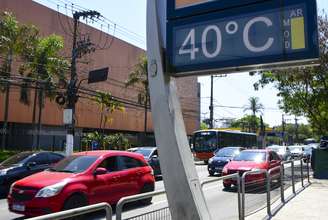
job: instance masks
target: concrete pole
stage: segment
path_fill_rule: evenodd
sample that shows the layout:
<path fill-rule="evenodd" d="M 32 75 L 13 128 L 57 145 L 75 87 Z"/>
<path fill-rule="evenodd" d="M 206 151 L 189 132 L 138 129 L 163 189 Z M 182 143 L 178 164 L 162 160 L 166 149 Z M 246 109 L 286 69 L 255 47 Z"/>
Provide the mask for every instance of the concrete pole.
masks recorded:
<path fill-rule="evenodd" d="M 148 67 L 149 80 L 152 115 L 157 146 L 159 151 L 161 167 L 166 191 L 171 214 L 173 220 L 209 220 L 211 219 L 205 199 L 195 167 L 193 159 L 190 151 L 179 101 L 177 95 L 177 90 L 173 79 L 164 73 L 162 60 L 163 62 L 162 49 L 163 41 L 160 35 L 159 19 L 165 19 L 159 17 L 156 8 L 161 1 L 147 0 L 147 45 Z"/>

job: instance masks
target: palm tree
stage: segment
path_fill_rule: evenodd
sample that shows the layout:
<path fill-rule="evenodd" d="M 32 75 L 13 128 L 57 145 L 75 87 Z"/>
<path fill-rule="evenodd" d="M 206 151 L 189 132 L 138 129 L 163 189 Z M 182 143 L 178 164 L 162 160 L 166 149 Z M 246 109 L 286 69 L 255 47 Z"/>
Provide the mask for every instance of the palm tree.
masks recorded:
<path fill-rule="evenodd" d="M 262 115 L 262 109 L 263 111 L 264 107 L 259 101 L 259 98 L 257 97 L 251 97 L 248 99 L 249 103 L 249 104 L 245 106 L 244 111 L 251 111 L 252 113 L 252 119 L 253 117 L 252 124 L 252 128 L 253 132 L 256 132 L 256 113 L 261 113 Z"/>
<path fill-rule="evenodd" d="M 42 110 L 44 106 L 44 102 L 45 96 L 53 100 L 57 94 L 55 85 L 60 81 L 65 79 L 65 75 L 69 68 L 69 62 L 65 59 L 61 57 L 59 53 L 64 47 L 64 45 L 62 37 L 55 35 L 51 35 L 45 38 L 41 38 L 38 40 L 36 48 L 32 51 L 30 55 L 23 56 L 25 61 L 26 59 L 26 64 L 22 66 L 20 72 L 22 75 L 31 77 L 36 79 L 36 86 L 34 96 L 33 110 L 32 123 L 36 131 L 36 107 L 38 102 L 38 115 L 37 138 L 33 145 L 34 148 L 39 148 L 39 136 L 41 125 Z M 29 104 L 28 95 L 24 94 L 28 92 L 26 89 L 21 91 L 21 100 L 25 101 L 25 104 Z M 23 97 L 27 97 L 26 101 Z"/>
<path fill-rule="evenodd" d="M 32 43 L 34 36 L 38 33 L 33 26 L 25 25 L 19 25 L 15 17 L 10 13 L 4 12 L 0 18 L 0 53 L 1 57 L 0 68 L 0 75 L 3 79 L 3 82 L 1 84 L 1 92 L 5 92 L 4 115 L 2 142 L 1 146 L 3 150 L 5 149 L 6 139 L 6 132 L 8 124 L 8 116 L 10 89 L 10 84 L 8 83 L 12 70 L 12 65 L 14 56 L 22 54 L 27 54 L 26 49 L 33 47 L 30 43 Z"/>
<path fill-rule="evenodd" d="M 101 111 L 100 129 L 103 128 L 105 128 L 106 124 L 107 123 L 111 121 L 111 117 L 110 116 L 115 110 L 124 111 L 124 109 L 123 105 L 119 102 L 113 99 L 111 93 L 98 91 L 97 92 L 96 96 L 92 98 L 92 102 L 93 101 L 100 107 Z"/>
<path fill-rule="evenodd" d="M 142 87 L 138 94 L 138 103 L 144 105 L 144 133 L 146 136 L 147 130 L 147 117 L 148 105 L 150 101 L 149 92 L 148 71 L 148 65 L 147 58 L 145 55 L 141 55 L 138 62 L 130 73 L 128 78 L 125 84 L 126 87 L 138 85 L 141 85 Z"/>

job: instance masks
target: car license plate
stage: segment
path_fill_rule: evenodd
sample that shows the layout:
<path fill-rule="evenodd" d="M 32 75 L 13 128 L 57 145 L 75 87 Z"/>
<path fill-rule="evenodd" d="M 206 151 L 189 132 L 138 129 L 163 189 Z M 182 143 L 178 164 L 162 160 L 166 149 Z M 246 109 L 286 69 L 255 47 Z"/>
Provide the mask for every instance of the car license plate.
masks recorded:
<path fill-rule="evenodd" d="M 12 207 L 13 210 L 22 212 L 25 211 L 25 205 L 17 204 L 13 204 Z"/>

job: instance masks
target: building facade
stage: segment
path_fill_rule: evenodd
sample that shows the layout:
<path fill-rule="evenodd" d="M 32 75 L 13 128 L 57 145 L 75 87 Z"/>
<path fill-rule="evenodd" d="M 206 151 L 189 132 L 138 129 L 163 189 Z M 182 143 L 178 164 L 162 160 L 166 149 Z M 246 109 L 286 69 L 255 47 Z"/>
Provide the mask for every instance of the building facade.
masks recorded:
<path fill-rule="evenodd" d="M 104 44 L 109 39 L 111 44 L 109 48 L 96 50 L 96 51 L 85 56 L 78 60 L 77 73 L 80 80 L 85 79 L 89 71 L 105 67 L 109 67 L 108 81 L 88 85 L 86 81 L 81 82 L 81 86 L 93 90 L 99 90 L 109 92 L 114 96 L 123 99 L 137 102 L 139 93 L 141 88 L 137 86 L 125 88 L 125 83 L 130 72 L 138 61 L 139 56 L 145 53 L 144 50 L 85 24 L 79 23 L 79 38 L 89 37 L 92 42 L 98 45 Z M 7 11 L 12 12 L 20 23 L 32 24 L 38 27 L 42 36 L 47 36 L 52 34 L 56 34 L 62 36 L 65 42 L 65 48 L 62 55 L 70 59 L 71 55 L 72 41 L 72 28 L 73 22 L 72 18 L 30 0 L 0 0 L 0 12 Z M 19 98 L 20 88 L 16 86 L 11 86 L 10 92 L 9 113 L 9 126 L 7 131 L 0 130 L 7 134 L 7 142 L 5 146 L 25 149 L 35 144 L 36 128 L 32 126 L 33 102 L 34 93 L 33 88 L 29 93 L 30 105 L 26 105 L 20 102 Z M 42 110 L 40 138 L 40 146 L 44 148 L 63 148 L 65 144 L 65 137 L 66 131 L 63 122 L 63 107 L 58 105 L 56 102 L 47 99 Z M 200 90 L 196 77 L 181 78 L 176 80 L 184 117 L 187 134 L 190 134 L 199 128 L 200 102 Z M 136 139 L 144 130 L 144 109 L 140 107 L 126 105 L 124 112 L 115 111 L 111 116 L 112 121 L 101 128 L 105 133 L 119 132 L 123 132 Z M 100 129 L 101 118 L 101 109 L 93 102 L 89 100 L 80 98 L 76 106 L 76 141 L 79 145 L 81 137 L 84 132 Z M 4 93 L 0 93 L 0 123 L 1 129 L 4 119 Z M 147 133 L 152 137 L 153 130 L 151 117 L 151 113 L 148 113 L 147 122 Z M 16 60 L 12 74 L 16 75 L 15 69 L 15 64 L 18 65 Z"/>

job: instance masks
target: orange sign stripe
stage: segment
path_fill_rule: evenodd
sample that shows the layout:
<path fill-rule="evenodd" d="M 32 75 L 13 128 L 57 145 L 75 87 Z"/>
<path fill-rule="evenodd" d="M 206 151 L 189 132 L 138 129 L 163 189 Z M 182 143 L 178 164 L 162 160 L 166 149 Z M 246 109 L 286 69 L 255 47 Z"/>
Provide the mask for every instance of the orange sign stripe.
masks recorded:
<path fill-rule="evenodd" d="M 203 3 L 211 0 L 176 0 L 175 6 L 176 8 L 180 8 L 188 6 L 199 3 Z"/>

